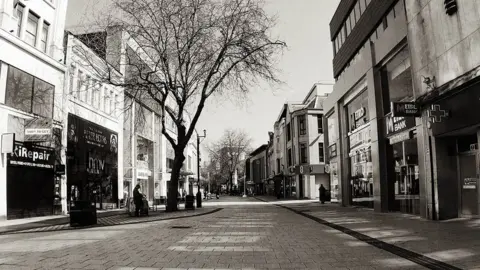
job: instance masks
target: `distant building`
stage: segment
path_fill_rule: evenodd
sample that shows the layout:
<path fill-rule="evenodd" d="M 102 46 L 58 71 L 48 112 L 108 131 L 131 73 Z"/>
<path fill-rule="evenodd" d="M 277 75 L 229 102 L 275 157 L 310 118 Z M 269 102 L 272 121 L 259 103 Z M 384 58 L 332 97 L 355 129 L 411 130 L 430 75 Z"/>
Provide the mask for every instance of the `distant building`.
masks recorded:
<path fill-rule="evenodd" d="M 250 168 L 250 180 L 252 183 L 253 192 L 258 195 L 263 195 L 266 193 L 267 177 L 267 143 L 255 149 L 252 153 L 251 152 L 249 158 Z"/>

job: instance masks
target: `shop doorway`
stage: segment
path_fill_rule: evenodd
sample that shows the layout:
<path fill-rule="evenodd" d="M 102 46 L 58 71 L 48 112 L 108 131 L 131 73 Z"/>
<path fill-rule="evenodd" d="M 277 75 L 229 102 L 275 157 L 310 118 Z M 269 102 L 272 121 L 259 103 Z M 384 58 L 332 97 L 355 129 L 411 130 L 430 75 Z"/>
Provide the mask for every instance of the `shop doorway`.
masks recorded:
<path fill-rule="evenodd" d="M 8 166 L 7 171 L 7 219 L 16 219 L 32 217 L 44 216 L 53 214 L 54 190 L 54 171 L 46 169 Z"/>
<path fill-rule="evenodd" d="M 472 154 L 465 155 L 459 155 L 458 159 L 459 165 L 459 175 L 461 187 L 461 214 L 468 216 L 474 215 L 478 215 L 478 183 L 476 167 L 476 155 Z"/>

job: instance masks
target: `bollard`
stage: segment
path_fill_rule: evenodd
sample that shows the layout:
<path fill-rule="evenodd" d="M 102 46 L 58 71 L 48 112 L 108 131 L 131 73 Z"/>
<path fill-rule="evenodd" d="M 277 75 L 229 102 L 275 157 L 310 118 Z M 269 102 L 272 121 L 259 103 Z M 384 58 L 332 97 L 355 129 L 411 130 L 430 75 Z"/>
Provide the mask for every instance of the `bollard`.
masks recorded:
<path fill-rule="evenodd" d="M 198 191 L 196 196 L 197 202 L 197 208 L 201 208 L 202 206 L 202 193 L 199 191 Z"/>

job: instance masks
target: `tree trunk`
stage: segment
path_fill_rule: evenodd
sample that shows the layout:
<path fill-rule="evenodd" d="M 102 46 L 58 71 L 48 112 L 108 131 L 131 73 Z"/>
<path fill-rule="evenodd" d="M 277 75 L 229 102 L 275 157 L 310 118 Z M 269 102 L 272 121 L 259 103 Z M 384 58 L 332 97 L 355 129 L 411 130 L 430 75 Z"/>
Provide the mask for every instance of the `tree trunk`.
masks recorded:
<path fill-rule="evenodd" d="M 170 183 L 168 188 L 167 201 L 166 212 L 173 212 L 178 211 L 177 203 L 178 191 L 178 184 L 180 176 L 180 171 L 182 166 L 185 159 L 185 157 L 183 153 L 185 147 L 182 148 L 175 151 L 175 156 L 172 170 L 171 174 Z"/>

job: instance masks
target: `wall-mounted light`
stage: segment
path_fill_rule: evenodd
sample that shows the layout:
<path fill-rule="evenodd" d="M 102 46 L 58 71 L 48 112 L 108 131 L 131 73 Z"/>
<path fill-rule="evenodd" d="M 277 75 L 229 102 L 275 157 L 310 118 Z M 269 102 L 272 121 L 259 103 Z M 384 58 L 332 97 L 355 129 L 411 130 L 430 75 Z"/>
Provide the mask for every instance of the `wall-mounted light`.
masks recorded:
<path fill-rule="evenodd" d="M 435 76 L 431 77 L 428 77 L 422 76 L 423 82 L 427 87 L 427 91 L 429 91 L 435 89 L 436 85 L 435 80 Z"/>
<path fill-rule="evenodd" d="M 446 12 L 450 17 L 458 11 L 457 1 L 455 0 L 444 0 L 444 4 Z"/>

